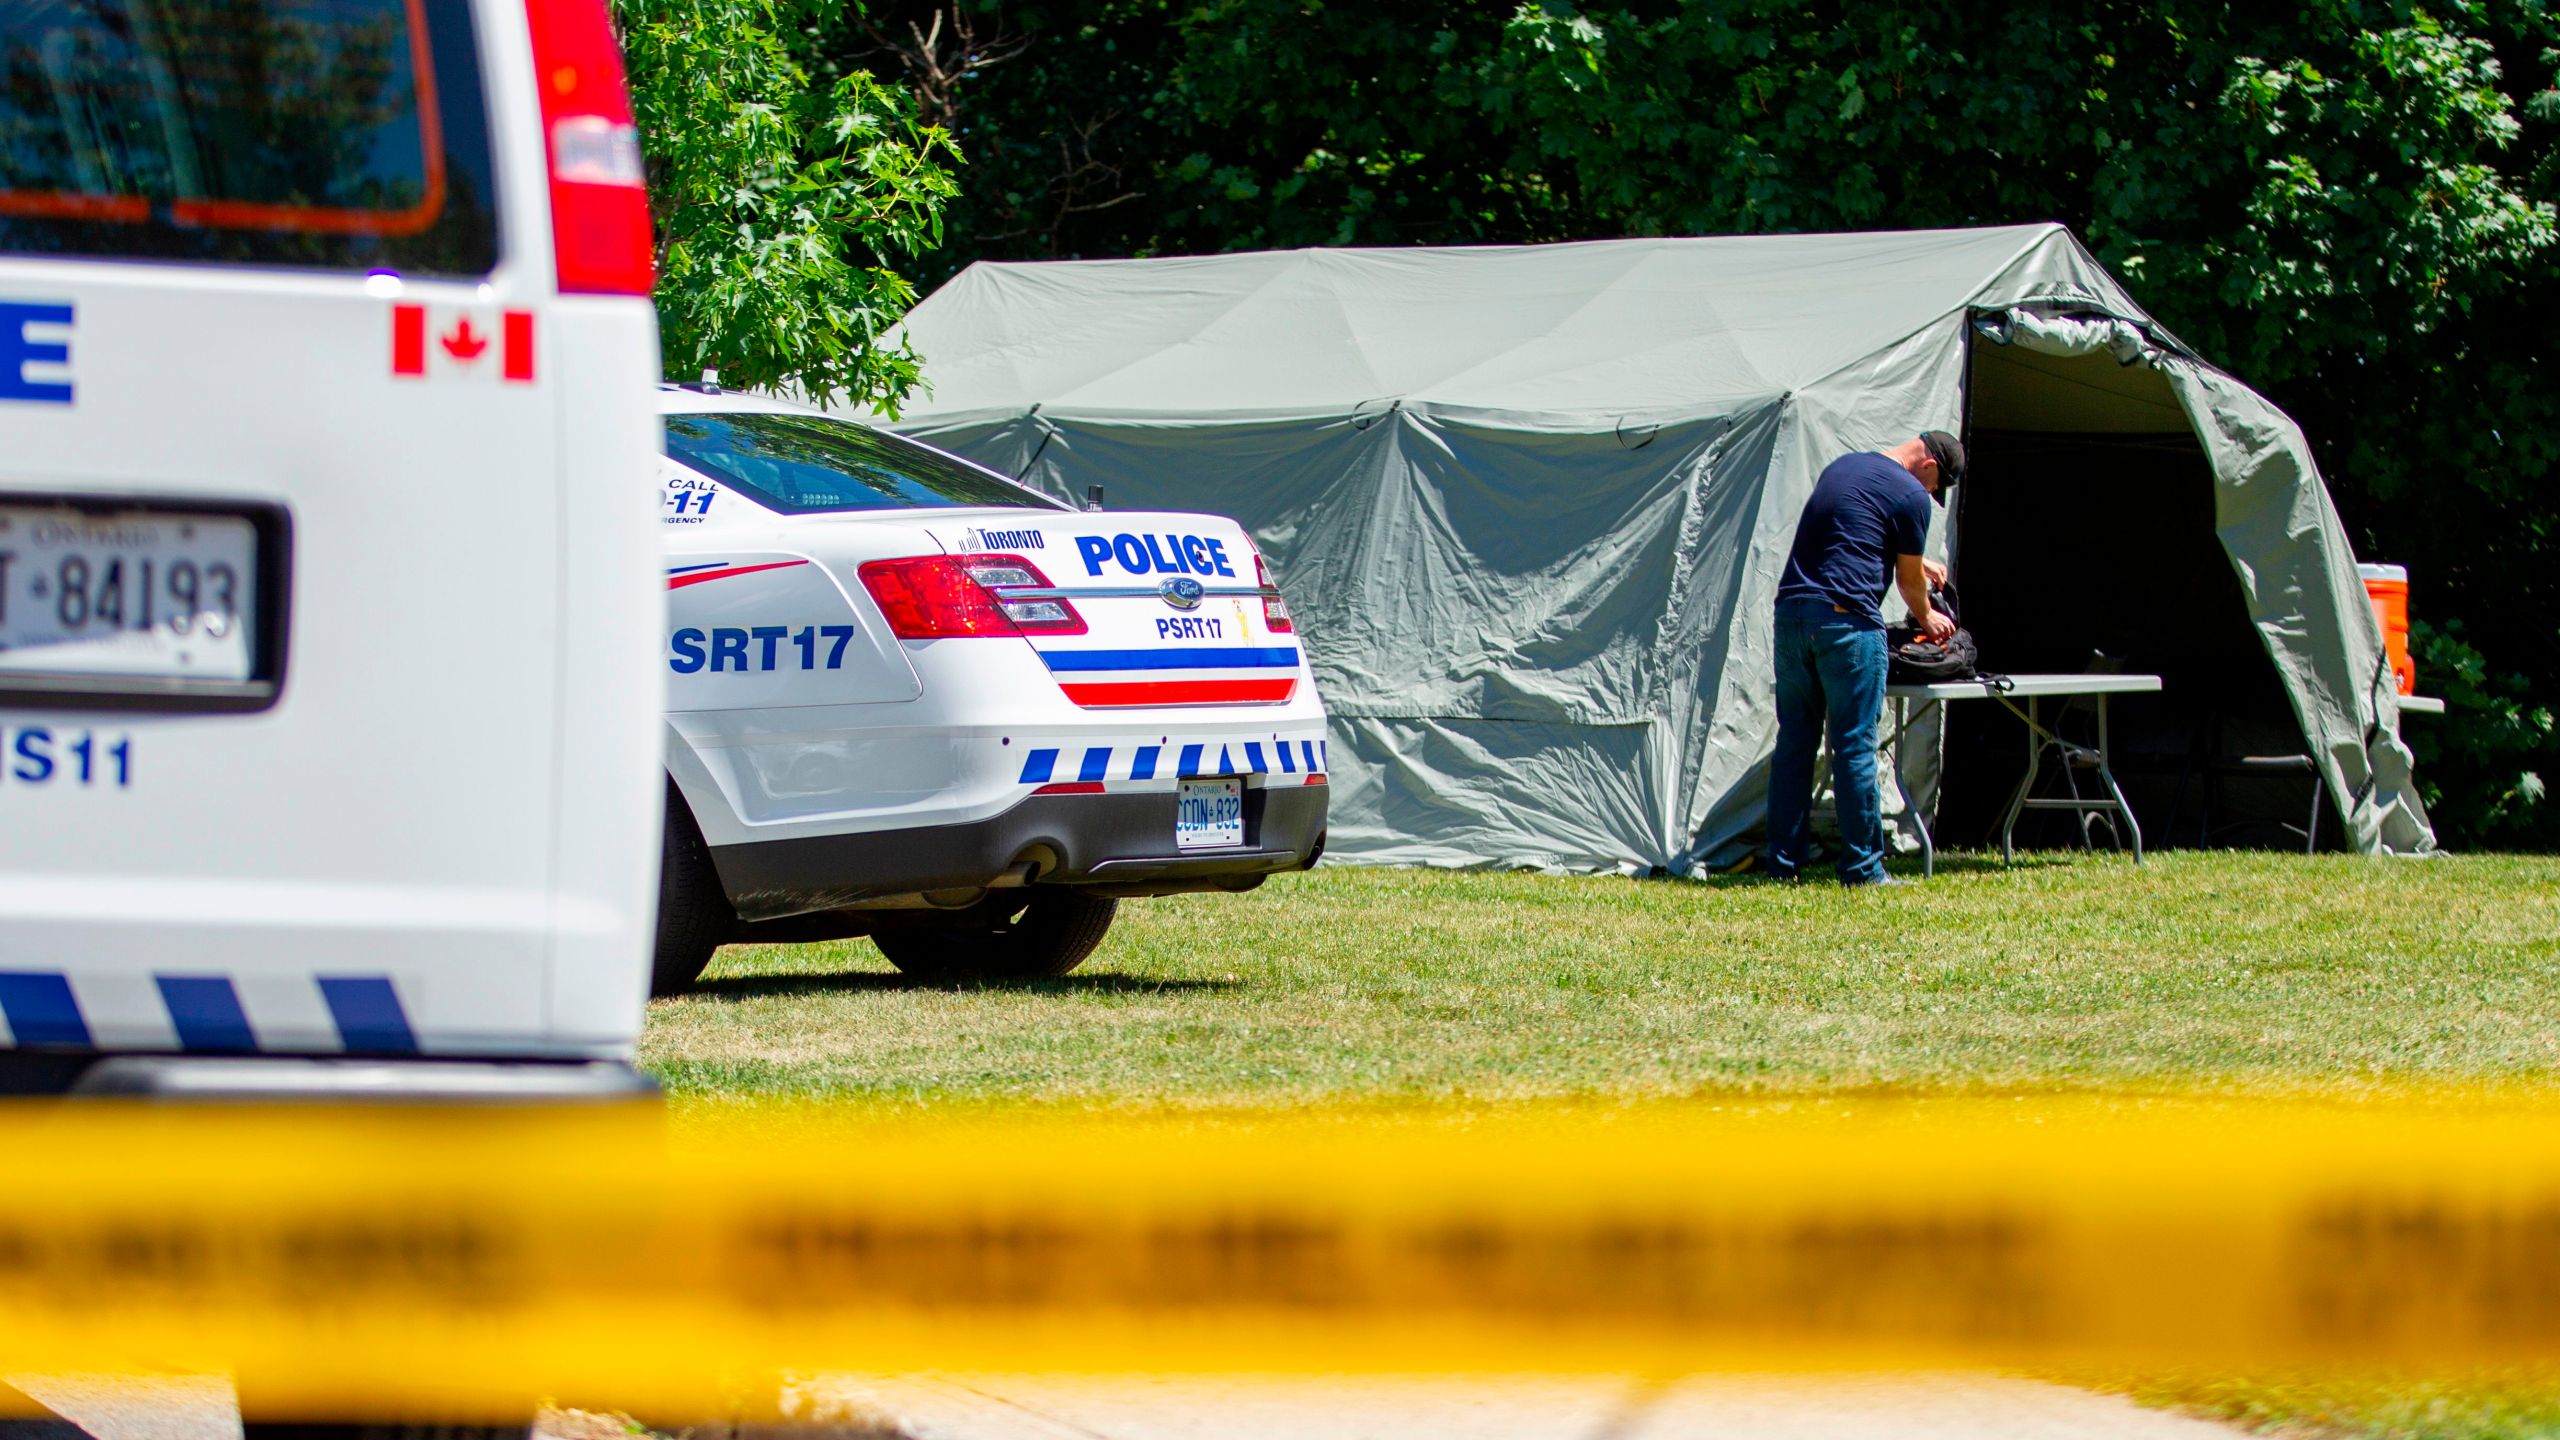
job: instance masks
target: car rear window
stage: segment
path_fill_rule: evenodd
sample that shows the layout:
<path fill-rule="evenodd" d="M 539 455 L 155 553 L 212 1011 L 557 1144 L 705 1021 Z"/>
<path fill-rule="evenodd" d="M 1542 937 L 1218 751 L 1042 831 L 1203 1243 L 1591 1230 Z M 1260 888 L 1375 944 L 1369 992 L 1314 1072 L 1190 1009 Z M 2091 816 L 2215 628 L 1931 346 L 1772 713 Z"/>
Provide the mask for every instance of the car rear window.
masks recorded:
<path fill-rule="evenodd" d="M 743 491 L 768 508 L 789 513 L 894 509 L 980 507 L 1065 508 L 1047 497 L 916 444 L 863 426 L 816 416 L 765 413 L 671 414 L 664 420 L 667 452 L 681 463 Z"/>
<path fill-rule="evenodd" d="M 479 61 L 467 0 L 9 0 L 0 6 L 0 252 L 287 265 L 457 275 L 485 274 L 497 261 L 497 226 Z"/>

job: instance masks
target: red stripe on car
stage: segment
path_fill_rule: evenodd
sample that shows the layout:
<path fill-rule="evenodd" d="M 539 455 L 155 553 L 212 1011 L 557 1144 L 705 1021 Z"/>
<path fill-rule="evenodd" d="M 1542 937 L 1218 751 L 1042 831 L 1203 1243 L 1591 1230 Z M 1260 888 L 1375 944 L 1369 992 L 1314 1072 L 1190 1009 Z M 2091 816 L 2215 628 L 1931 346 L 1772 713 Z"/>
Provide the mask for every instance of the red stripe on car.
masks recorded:
<path fill-rule="evenodd" d="M 1274 703 L 1287 701 L 1294 692 L 1295 678 L 1269 680 L 1203 680 L 1061 684 L 1061 689 L 1074 704 L 1090 707 L 1137 706 L 1217 703 Z"/>
<path fill-rule="evenodd" d="M 670 590 L 717 579 L 806 564 L 807 560 L 791 560 L 674 575 L 669 578 L 668 586 Z"/>

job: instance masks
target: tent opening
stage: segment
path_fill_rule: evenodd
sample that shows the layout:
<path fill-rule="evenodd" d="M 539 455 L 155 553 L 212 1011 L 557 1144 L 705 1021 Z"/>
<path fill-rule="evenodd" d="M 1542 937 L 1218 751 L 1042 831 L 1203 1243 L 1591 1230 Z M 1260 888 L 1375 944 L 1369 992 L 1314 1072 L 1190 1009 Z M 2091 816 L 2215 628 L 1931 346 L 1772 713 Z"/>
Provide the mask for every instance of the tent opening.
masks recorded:
<path fill-rule="evenodd" d="M 2124 366 L 2105 353 L 2060 358 L 1972 337 L 1967 425 L 1969 477 L 1955 498 L 1953 570 L 1964 623 L 1977 640 L 1986 672 L 2045 673 L 2108 669 L 2162 676 L 2161 693 L 2113 696 L 2108 704 L 2115 771 L 2149 846 L 2304 847 L 2316 800 L 2301 731 L 2215 529 L 2215 480 L 2204 451 L 2163 376 L 2147 365 Z M 1997 846 L 2001 819 L 2025 768 L 2025 728 L 1995 704 L 1967 702 L 1949 706 L 1937 833 L 1944 846 Z M 2064 811 L 2027 811 L 2015 830 L 2021 847 L 2077 845 L 2079 818 Z M 2095 745 L 2093 701 L 2044 701 L 2044 723 L 2069 740 Z M 2318 845 L 2342 843 L 2333 798 L 2319 797 Z M 2065 778 L 2047 761 L 2036 793 L 2065 794 Z M 2091 821 L 2092 839 L 2103 848 L 2114 838 L 2104 817 Z M 2074 777 L 2087 794 L 2096 777 Z"/>

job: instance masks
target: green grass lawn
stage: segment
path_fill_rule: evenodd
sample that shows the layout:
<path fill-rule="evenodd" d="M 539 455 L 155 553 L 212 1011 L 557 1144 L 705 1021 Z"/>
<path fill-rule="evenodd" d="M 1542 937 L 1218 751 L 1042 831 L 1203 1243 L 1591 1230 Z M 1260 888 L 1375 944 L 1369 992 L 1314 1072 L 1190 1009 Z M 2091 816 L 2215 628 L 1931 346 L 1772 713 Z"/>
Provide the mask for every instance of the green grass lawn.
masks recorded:
<path fill-rule="evenodd" d="M 2560 1367 L 2488 1370 L 2452 1375 L 2300 1374 L 2243 1380 L 2199 1375 L 2163 1377 L 2132 1383 L 2102 1378 L 2094 1386 L 2227 1422 L 2251 1432 L 2310 1440 L 2546 1440 L 2560 1436 Z"/>
<path fill-rule="evenodd" d="M 2011 871 L 1960 856 L 1932 882 L 1890 890 L 1339 868 L 1276 879 L 1254 894 L 1127 902 L 1105 948 L 1067 979 L 1011 988 L 938 989 L 901 980 L 867 941 L 723 951 L 698 994 L 655 1003 L 641 1048 L 644 1064 L 677 1094 L 782 1094 L 921 1103 L 1021 1099 L 1130 1105 L 1681 1094 L 1725 1089 L 2102 1087 L 2297 1090 L 2445 1080 L 2548 1080 L 2560 1060 L 2560 858 L 2462 857 L 2420 862 L 2172 852 L 2139 867 L 2118 859 L 2035 859 Z"/>

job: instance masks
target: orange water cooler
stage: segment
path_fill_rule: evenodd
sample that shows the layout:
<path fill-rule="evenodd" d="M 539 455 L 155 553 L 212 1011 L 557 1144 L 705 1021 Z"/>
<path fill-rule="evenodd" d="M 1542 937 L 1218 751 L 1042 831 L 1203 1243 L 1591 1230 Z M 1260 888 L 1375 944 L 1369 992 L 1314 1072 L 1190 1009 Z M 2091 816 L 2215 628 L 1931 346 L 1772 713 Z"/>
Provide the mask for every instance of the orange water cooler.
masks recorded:
<path fill-rule="evenodd" d="M 2408 649 L 2408 578 L 2405 566 L 2387 564 L 2359 564 L 2360 575 L 2384 636 L 2390 665 L 2400 694 L 2413 695 L 2416 690 L 2415 668 Z"/>

